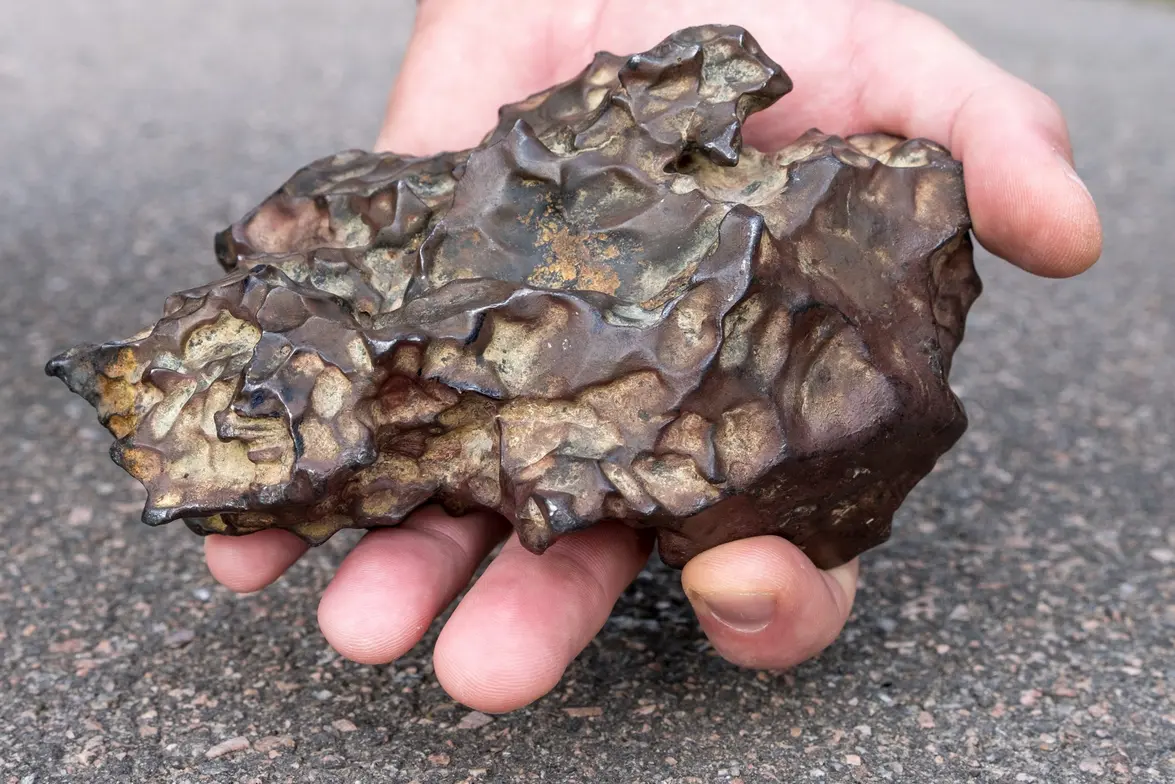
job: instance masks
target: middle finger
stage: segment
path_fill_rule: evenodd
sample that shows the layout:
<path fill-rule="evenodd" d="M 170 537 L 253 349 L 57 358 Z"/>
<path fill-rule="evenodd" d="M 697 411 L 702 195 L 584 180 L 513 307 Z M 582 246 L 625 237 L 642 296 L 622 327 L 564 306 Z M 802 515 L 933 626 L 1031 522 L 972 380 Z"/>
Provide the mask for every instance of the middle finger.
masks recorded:
<path fill-rule="evenodd" d="M 434 505 L 418 511 L 396 528 L 377 529 L 367 534 L 346 557 L 323 596 L 318 611 L 319 626 L 332 647 L 348 659 L 365 664 L 387 663 L 404 654 L 419 642 L 433 620 L 468 583 L 480 562 L 510 529 L 503 518 L 487 512 L 477 512 L 455 518 Z"/>
<path fill-rule="evenodd" d="M 524 706 L 554 688 L 566 668 L 604 625 L 618 597 L 647 562 L 653 536 L 616 522 L 604 522 L 584 530 L 562 536 L 542 556 L 528 552 L 513 536 L 456 608 L 438 638 L 434 654 L 435 674 L 451 697 L 468 706 L 486 712 L 504 712 Z"/>

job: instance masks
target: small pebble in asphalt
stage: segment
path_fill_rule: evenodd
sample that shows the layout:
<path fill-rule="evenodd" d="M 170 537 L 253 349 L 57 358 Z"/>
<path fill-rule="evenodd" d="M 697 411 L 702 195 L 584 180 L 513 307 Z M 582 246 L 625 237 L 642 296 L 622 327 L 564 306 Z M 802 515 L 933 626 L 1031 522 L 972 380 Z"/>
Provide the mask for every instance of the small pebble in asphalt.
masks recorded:
<path fill-rule="evenodd" d="M 204 754 L 205 758 L 211 760 L 234 752 L 247 750 L 250 746 L 249 741 L 243 736 L 238 736 L 221 742 L 208 749 Z"/>

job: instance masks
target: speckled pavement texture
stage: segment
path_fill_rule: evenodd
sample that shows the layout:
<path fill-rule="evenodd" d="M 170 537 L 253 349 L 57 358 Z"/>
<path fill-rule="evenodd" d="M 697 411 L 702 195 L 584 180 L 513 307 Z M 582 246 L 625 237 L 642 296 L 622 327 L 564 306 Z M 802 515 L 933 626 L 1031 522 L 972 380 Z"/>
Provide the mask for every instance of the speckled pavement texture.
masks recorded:
<path fill-rule="evenodd" d="M 1053 93 L 1072 119 L 1081 169 L 1104 211 L 1107 239 L 1104 263 L 1075 282 L 1039 281 L 985 255 L 979 264 L 988 290 L 975 309 L 954 375 L 973 421 L 968 436 L 902 509 L 892 543 L 866 556 L 858 606 L 841 640 L 823 656 L 786 674 L 758 674 L 729 667 L 706 648 L 672 573 L 652 567 L 622 599 L 609 623 L 550 696 L 525 711 L 490 719 L 453 704 L 431 676 L 427 642 L 391 667 L 363 667 L 338 659 L 317 632 L 316 600 L 353 536 L 320 548 L 269 590 L 240 598 L 215 585 L 202 564 L 200 541 L 181 526 L 150 530 L 137 521 L 142 491 L 106 458 L 108 442 L 89 408 L 40 371 L 50 353 L 90 337 L 128 334 L 156 317 L 166 293 L 215 274 L 210 238 L 304 162 L 343 147 L 370 145 L 410 22 L 408 2 L 56 0 L 5 4 L 0 32 L 0 530 L 4 555 L 0 573 L 0 782 L 423 782 L 1175 781 L 1175 413 L 1175 262 L 1169 233 L 1174 215 L 1175 7 L 1072 0 L 924 3 L 984 52 Z"/>

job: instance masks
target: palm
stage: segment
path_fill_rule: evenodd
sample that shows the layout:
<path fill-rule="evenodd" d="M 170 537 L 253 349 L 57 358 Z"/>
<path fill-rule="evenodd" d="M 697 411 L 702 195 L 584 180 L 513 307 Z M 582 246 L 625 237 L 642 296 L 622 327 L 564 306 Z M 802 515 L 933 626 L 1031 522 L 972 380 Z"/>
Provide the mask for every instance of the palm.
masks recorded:
<path fill-rule="evenodd" d="M 697 0 L 688 3 L 631 5 L 602 2 L 580 3 L 575 12 L 518 14 L 505 19 L 489 5 L 463 2 L 423 7 L 423 24 L 394 96 L 403 107 L 389 124 L 383 142 L 397 141 L 421 152 L 434 152 L 441 147 L 456 148 L 473 145 L 492 121 L 499 104 L 517 100 L 577 74 L 600 49 L 618 53 L 644 51 L 674 30 L 685 26 L 718 22 L 740 24 L 752 31 L 767 52 L 776 57 L 796 82 L 797 88 L 773 113 L 772 132 L 795 134 L 817 124 L 833 130 L 845 129 L 856 121 L 851 71 L 853 63 L 855 2 L 831 2 L 816 10 L 810 2 L 744 3 L 733 16 L 716 3 Z"/>
<path fill-rule="evenodd" d="M 1065 160 L 1070 155 L 1065 124 L 1049 99 L 983 59 L 930 19 L 882 0 L 755 0 L 737 4 L 693 0 L 673 4 L 520 0 L 504 16 L 499 5 L 477 0 L 424 0 L 377 146 L 419 155 L 474 146 L 494 121 L 497 107 L 574 76 L 598 49 L 621 53 L 645 50 L 678 27 L 717 22 L 744 25 L 793 78 L 796 90 L 747 125 L 747 142 L 765 148 L 782 145 L 810 127 L 836 133 L 878 130 L 939 140 L 964 161 L 969 202 L 980 242 L 1030 271 L 1055 277 L 1075 274 L 1094 262 L 1101 248 L 1096 208 Z M 483 710 L 500 711 L 524 705 L 554 687 L 566 666 L 600 629 L 618 595 L 645 564 L 650 542 L 625 526 L 608 524 L 562 538 L 542 557 L 529 554 L 512 537 L 456 609 L 437 640 L 436 675 L 454 698 Z M 362 662 L 390 662 L 418 643 L 429 624 L 465 585 L 482 559 L 509 531 L 503 520 L 482 514 L 454 520 L 435 508 L 421 511 L 397 528 L 369 533 L 344 562 L 319 607 L 320 626 L 342 654 Z M 715 648 L 732 661 L 749 666 L 786 667 L 814 654 L 835 639 L 849 614 L 856 582 L 856 563 L 823 573 L 781 538 L 763 537 L 717 547 L 686 564 L 682 581 Z M 305 550 L 299 541 L 279 530 L 237 539 L 208 538 L 207 562 L 218 579 L 235 590 L 256 590 L 277 578 Z"/>

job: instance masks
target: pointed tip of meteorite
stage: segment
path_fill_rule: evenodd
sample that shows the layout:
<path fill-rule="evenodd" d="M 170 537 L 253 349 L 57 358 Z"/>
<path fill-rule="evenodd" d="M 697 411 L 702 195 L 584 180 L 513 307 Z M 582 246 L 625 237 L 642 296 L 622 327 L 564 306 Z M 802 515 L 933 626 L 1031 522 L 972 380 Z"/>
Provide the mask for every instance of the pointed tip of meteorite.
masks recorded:
<path fill-rule="evenodd" d="M 148 503 L 145 507 L 141 515 L 141 521 L 147 525 L 154 527 L 166 524 L 176 519 L 181 516 L 175 509 L 169 508 L 162 508 L 156 507 Z"/>
<path fill-rule="evenodd" d="M 91 344 L 84 344 L 70 349 L 50 359 L 45 366 L 45 374 L 61 379 L 71 391 L 83 397 L 93 405 L 97 392 L 96 371 L 93 361 L 99 347 Z"/>

